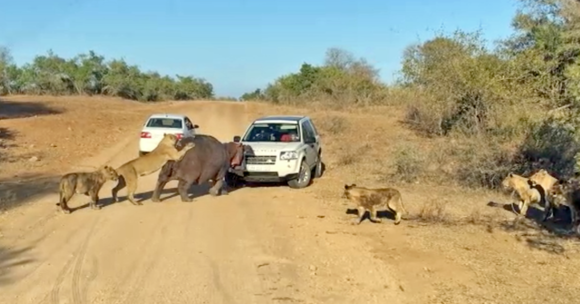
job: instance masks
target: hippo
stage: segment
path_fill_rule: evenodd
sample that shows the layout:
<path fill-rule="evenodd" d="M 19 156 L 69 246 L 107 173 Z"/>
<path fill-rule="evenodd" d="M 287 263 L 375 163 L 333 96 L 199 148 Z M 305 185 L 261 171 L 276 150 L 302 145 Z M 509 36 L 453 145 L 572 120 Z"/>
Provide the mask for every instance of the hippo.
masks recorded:
<path fill-rule="evenodd" d="M 193 137 L 186 137 L 180 140 L 176 146 L 179 149 L 189 142 L 195 142 L 195 149 L 189 150 L 180 161 L 168 161 L 161 169 L 158 176 L 157 184 L 151 199 L 154 202 L 160 202 L 160 193 L 168 182 L 174 180 L 178 180 L 178 185 L 177 190 L 183 202 L 191 202 L 194 200 L 188 196 L 188 190 L 192 184 L 201 184 L 211 180 L 212 186 L 209 191 L 210 195 L 215 196 L 222 194 L 227 194 L 227 192 L 223 187 L 225 177 L 229 169 L 241 165 L 243 158 L 244 146 L 240 143 L 230 142 L 226 143 L 222 143 L 212 136 L 203 134 L 198 134 Z"/>

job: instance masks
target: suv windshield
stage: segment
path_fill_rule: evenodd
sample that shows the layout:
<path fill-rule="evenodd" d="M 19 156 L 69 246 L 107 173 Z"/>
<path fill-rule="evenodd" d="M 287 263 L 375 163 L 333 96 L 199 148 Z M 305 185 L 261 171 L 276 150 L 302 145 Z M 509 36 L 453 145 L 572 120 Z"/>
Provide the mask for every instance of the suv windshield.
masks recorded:
<path fill-rule="evenodd" d="M 174 128 L 181 129 L 182 127 L 182 120 L 180 119 L 164 118 L 151 118 L 147 123 L 146 127 L 155 128 Z"/>
<path fill-rule="evenodd" d="M 248 142 L 300 142 L 300 137 L 299 127 L 297 124 L 279 123 L 254 123 L 250 128 L 242 140 Z"/>

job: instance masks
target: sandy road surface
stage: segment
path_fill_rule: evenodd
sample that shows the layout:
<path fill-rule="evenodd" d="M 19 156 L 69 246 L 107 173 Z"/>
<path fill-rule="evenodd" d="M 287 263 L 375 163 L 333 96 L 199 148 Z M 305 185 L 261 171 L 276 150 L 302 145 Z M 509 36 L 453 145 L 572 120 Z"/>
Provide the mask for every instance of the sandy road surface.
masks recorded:
<path fill-rule="evenodd" d="M 373 260 L 365 242 L 336 232 L 336 223 L 323 219 L 324 210 L 308 189 L 294 190 L 284 187 L 245 188 L 220 197 L 212 197 L 206 194 L 207 187 L 195 187 L 196 197 L 192 203 L 183 203 L 174 194 L 176 182 L 168 183 L 160 204 L 148 200 L 156 180 L 156 173 L 140 179 L 138 191 L 145 200 L 143 206 L 134 206 L 126 201 L 108 206 L 98 211 L 87 208 L 66 215 L 56 212 L 56 195 L 39 198 L 37 202 L 15 209 L 0 227 L 3 234 L 0 244 L 2 250 L 0 280 L 0 303 L 142 303 L 387 303 L 403 303 L 403 293 L 390 268 Z M 242 116 L 244 105 L 217 103 L 200 109 L 192 108 L 187 114 L 201 126 L 200 132 L 212 134 L 222 140 L 229 140 L 235 134 L 241 133 L 251 117 Z M 80 165 L 95 165 L 107 163 L 117 166 L 135 156 L 137 151 L 137 139 L 130 138 Z M 114 183 L 109 182 L 103 187 L 101 198 L 107 202 Z M 71 203 L 72 208 L 88 201 L 87 197 L 78 196 Z M 123 189 L 119 194 L 123 200 L 125 193 Z"/>

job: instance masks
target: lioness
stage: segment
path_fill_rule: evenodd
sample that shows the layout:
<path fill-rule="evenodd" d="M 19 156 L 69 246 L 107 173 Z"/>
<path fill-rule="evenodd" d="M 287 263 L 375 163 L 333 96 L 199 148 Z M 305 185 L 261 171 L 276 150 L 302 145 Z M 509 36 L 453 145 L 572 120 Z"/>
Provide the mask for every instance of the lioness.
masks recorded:
<path fill-rule="evenodd" d="M 547 211 L 548 207 L 546 197 L 544 190 L 540 187 L 534 182 L 529 179 L 519 175 L 513 173 L 509 173 L 502 182 L 502 187 L 506 190 L 515 190 L 519 197 L 519 201 L 518 206 L 520 211 L 519 214 L 525 216 L 529 205 L 536 203 L 542 204 Z"/>
<path fill-rule="evenodd" d="M 566 180 L 560 180 L 549 190 L 549 195 L 553 197 L 554 204 L 553 208 L 558 205 L 564 205 L 568 207 L 570 211 L 571 221 L 573 228 L 578 232 L 579 227 L 577 222 L 578 216 L 578 212 L 580 209 L 580 185 L 578 181 L 572 180 L 564 181 Z"/>
<path fill-rule="evenodd" d="M 542 187 L 547 194 L 553 186 L 558 182 L 558 179 L 548 173 L 545 169 L 541 169 L 528 178 L 529 179 Z"/>
<path fill-rule="evenodd" d="M 359 219 L 351 224 L 357 225 L 362 222 L 365 212 L 369 211 L 371 221 L 375 223 L 380 223 L 381 221 L 377 216 L 377 208 L 382 207 L 387 207 L 395 216 L 395 220 L 394 224 L 397 225 L 400 223 L 403 213 L 408 214 L 404 207 L 401 195 L 399 191 L 393 188 L 380 188 L 374 189 L 362 187 L 359 187 L 355 184 L 350 185 L 344 184 L 344 196 L 351 201 L 356 202 Z"/>
<path fill-rule="evenodd" d="M 193 142 L 186 144 L 179 152 L 176 147 L 177 137 L 173 134 L 164 134 L 164 136 L 155 149 L 149 153 L 127 162 L 115 170 L 119 175 L 119 182 L 112 190 L 113 201 L 118 202 L 117 192 L 127 186 L 127 199 L 134 205 L 142 205 L 142 203 L 135 201 L 134 194 L 137 189 L 137 185 L 138 177 L 148 175 L 157 171 L 169 160 L 177 161 L 183 158 L 187 151 L 195 147 Z"/>
<path fill-rule="evenodd" d="M 68 203 L 75 194 L 83 194 L 91 197 L 90 207 L 93 209 L 101 209 L 97 204 L 99 199 L 98 194 L 104 183 L 108 180 L 117 181 L 119 177 L 115 169 L 109 166 L 103 166 L 93 172 L 75 172 L 66 174 L 61 177 L 59 185 L 59 201 L 56 205 L 60 207 L 64 214 L 70 214 L 72 210 L 68 207 Z"/>

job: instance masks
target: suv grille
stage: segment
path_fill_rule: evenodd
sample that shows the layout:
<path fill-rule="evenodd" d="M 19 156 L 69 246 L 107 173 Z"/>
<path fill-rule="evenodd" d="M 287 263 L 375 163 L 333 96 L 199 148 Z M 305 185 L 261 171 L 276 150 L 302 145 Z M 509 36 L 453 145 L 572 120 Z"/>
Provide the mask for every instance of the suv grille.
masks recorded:
<path fill-rule="evenodd" d="M 253 165 L 274 165 L 276 162 L 276 156 L 253 156 L 247 155 L 246 157 L 245 155 L 246 164 Z"/>

